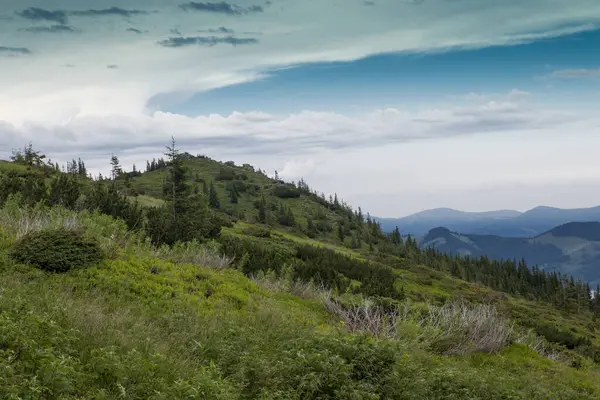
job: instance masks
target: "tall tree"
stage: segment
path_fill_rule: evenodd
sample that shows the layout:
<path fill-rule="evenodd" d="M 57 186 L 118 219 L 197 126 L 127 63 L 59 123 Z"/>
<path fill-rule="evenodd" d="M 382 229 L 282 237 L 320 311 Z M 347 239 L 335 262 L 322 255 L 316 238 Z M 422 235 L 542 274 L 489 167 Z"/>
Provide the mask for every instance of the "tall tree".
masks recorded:
<path fill-rule="evenodd" d="M 110 161 L 111 165 L 111 175 L 113 180 L 115 180 L 122 173 L 122 169 L 117 156 L 113 154 Z"/>
<path fill-rule="evenodd" d="M 174 136 L 171 139 L 171 145 L 166 147 L 167 151 L 165 154 L 168 160 L 168 172 L 164 189 L 164 195 L 168 198 L 171 203 L 172 212 L 171 216 L 173 221 L 176 222 L 178 214 L 183 213 L 185 208 L 184 201 L 188 193 L 188 186 L 185 182 L 185 168 L 179 151 L 176 147 L 176 142 Z"/>
<path fill-rule="evenodd" d="M 217 209 L 221 208 L 220 207 L 220 201 L 219 201 L 217 192 L 215 187 L 214 182 L 211 181 L 210 185 L 209 194 L 209 203 L 210 207 Z"/>

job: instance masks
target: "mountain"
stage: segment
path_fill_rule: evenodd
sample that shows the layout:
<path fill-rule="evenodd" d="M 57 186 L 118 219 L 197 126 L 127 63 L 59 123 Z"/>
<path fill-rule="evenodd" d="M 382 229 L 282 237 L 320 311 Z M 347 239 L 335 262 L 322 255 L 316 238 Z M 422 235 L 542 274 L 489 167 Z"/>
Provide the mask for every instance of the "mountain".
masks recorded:
<path fill-rule="evenodd" d="M 475 213 L 476 212 L 466 212 L 445 208 L 424 211 L 402 218 L 375 218 L 381 224 L 384 231 L 391 232 L 397 225 L 403 234 L 409 234 L 420 237 L 436 227 L 443 226 L 453 231 L 468 234 L 493 235 L 507 237 L 533 237 L 549 230 L 556 226 L 572 222 L 600 221 L 600 206 L 590 208 L 564 209 L 541 206 L 522 213 L 514 210 L 505 210 Z"/>
<path fill-rule="evenodd" d="M 527 273 L 488 259 L 460 259 L 422 251 L 414 242 L 383 234 L 379 226 L 337 200 L 314 194 L 302 180 L 296 185 L 275 180 L 250 167 L 181 154 L 185 173 L 178 176 L 187 191 L 172 199 L 166 185 L 175 179 L 180 159 L 171 165 L 152 161 L 148 172 L 123 172 L 113 179 L 91 181 L 85 173 L 63 173 L 57 168 L 0 163 L 0 368 L 0 398 L 55 399 L 255 399 L 259 398 L 314 399 L 442 399 L 449 398 L 600 399 L 600 338 L 597 334 L 600 302 L 591 298 L 586 284 L 536 271 Z M 541 247 L 576 251 L 583 241 L 599 237 L 596 225 L 563 226 L 537 238 Z M 173 224 L 198 231 L 192 240 L 159 243 L 146 229 L 154 225 L 172 230 Z M 441 227 L 430 232 L 429 239 L 451 247 L 485 248 L 485 238 L 477 243 Z M 126 214 L 138 216 L 139 206 L 143 212 L 133 225 Z M 503 245 L 510 247 L 515 240 L 508 238 Z M 203 223 L 219 228 L 206 230 Z"/>
<path fill-rule="evenodd" d="M 431 230 L 422 238 L 419 244 L 422 248 L 433 247 L 440 251 L 458 255 L 477 257 L 484 256 L 497 260 L 504 259 L 525 259 L 529 265 L 537 265 L 547 270 L 553 270 L 568 274 L 595 284 L 600 282 L 600 222 L 570 222 L 556 227 L 540 235 L 530 238 L 499 237 L 501 236 L 457 233 L 446 228 L 437 227 Z"/>

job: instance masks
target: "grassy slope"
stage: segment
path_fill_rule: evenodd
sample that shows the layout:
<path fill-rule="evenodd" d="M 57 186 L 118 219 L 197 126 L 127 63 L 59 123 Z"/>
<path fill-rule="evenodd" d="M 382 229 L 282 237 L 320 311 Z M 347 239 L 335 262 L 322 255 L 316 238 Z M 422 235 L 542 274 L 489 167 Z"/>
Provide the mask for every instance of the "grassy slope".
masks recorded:
<path fill-rule="evenodd" d="M 52 275 L 11 263 L 5 253 L 15 238 L 0 229 L 0 368 L 7 372 L 0 376 L 0 398 L 156 398 L 371 398 L 394 398 L 403 399 L 482 398 L 493 399 L 600 398 L 600 375 L 596 367 L 587 361 L 579 369 L 548 360 L 524 345 L 514 344 L 494 355 L 472 354 L 461 357 L 439 356 L 419 346 L 413 326 L 406 326 L 401 340 L 386 340 L 346 334 L 334 316 L 327 314 L 319 303 L 261 289 L 237 271 L 219 271 L 187 264 L 173 264 L 140 251 L 140 246 L 117 250 L 103 265 L 84 271 L 76 271 L 63 275 Z M 544 304 L 512 298 L 399 258 L 388 261 L 395 266 L 396 282 L 413 301 L 438 302 L 457 297 L 474 300 L 495 299 L 501 308 L 523 327 L 543 322 L 590 337 L 597 345 L 596 324 L 588 313 L 567 315 Z M 315 240 L 283 227 L 276 227 L 267 241 L 285 245 L 300 243 L 327 247 L 354 257 L 375 259 L 376 255 L 365 248 L 354 250 L 341 246 L 333 234 Z M 146 205 L 157 205 L 162 172 L 158 171 L 133 179 L 133 187 L 149 189 L 143 199 Z M 263 187 L 263 193 L 242 196 L 239 207 L 251 216 L 255 213 L 253 201 L 267 191 L 273 182 L 259 173 L 249 173 L 250 179 Z M 300 218 L 323 207 L 304 197 L 284 200 Z M 191 169 L 209 182 L 219 170 L 219 162 L 195 159 Z M 223 234 L 242 235 L 249 222 L 240 222 Z M 102 226 L 101 234 L 109 242 L 108 222 L 93 221 L 87 227 Z M 218 182 L 222 203 L 226 198 L 223 184 Z M 333 221 L 337 216 L 328 210 L 322 210 Z"/>
<path fill-rule="evenodd" d="M 260 288 L 235 270 L 218 271 L 186 264 L 174 264 L 133 253 L 121 253 L 118 258 L 93 268 L 61 275 L 46 274 L 29 267 L 10 264 L 2 250 L 0 261 L 0 366 L 4 372 L 0 378 L 0 398 L 50 398 L 95 399 L 124 398 L 134 399 L 343 398 L 444 399 L 448 398 L 495 399 L 597 398 L 600 394 L 599 375 L 594 369 L 578 370 L 547 360 L 524 345 L 512 345 L 495 355 L 474 354 L 462 357 L 438 356 L 421 349 L 408 339 L 392 341 L 345 334 L 332 316 L 327 315 L 319 304 L 289 295 L 272 293 Z M 3 249 L 13 240 L 4 238 Z"/>
<path fill-rule="evenodd" d="M 403 287 L 408 297 L 418 301 L 424 301 L 440 303 L 455 298 L 463 298 L 473 301 L 496 300 L 504 311 L 524 326 L 533 328 L 546 323 L 555 324 L 559 329 L 566 330 L 591 339 L 594 344 L 600 345 L 600 336 L 597 336 L 598 323 L 592 321 L 592 315 L 586 312 L 577 315 L 560 311 L 545 304 L 518 299 L 491 290 L 484 286 L 468 283 L 422 265 L 417 265 L 407 260 L 390 256 L 385 260 L 385 264 L 394 265 L 397 278 L 395 287 Z M 332 224 L 339 218 L 337 214 L 304 195 L 296 199 L 278 199 L 270 193 L 276 182 L 262 174 L 239 166 L 233 167 L 236 172 L 248 174 L 248 182 L 260 185 L 261 189 L 254 194 L 243 194 L 237 205 L 227 204 L 226 182 L 214 180 L 224 163 L 205 158 L 194 158 L 185 162 L 188 170 L 189 183 L 193 185 L 196 176 L 208 183 L 214 181 L 223 207 L 232 207 L 246 216 L 246 221 L 240 221 L 232 228 L 225 228 L 223 233 L 243 235 L 245 229 L 251 226 L 257 213 L 254 202 L 264 195 L 267 200 L 273 202 L 281 201 L 293 210 L 300 225 L 306 225 L 306 218 L 320 211 Z M 376 252 L 370 252 L 365 244 L 359 249 L 353 250 L 341 245 L 336 236 L 335 229 L 330 233 L 322 233 L 315 239 L 309 238 L 299 230 L 281 226 L 272 221 L 273 230 L 271 238 L 263 240 L 280 244 L 300 243 L 329 248 L 354 257 L 374 260 L 378 258 Z M 132 187 L 145 192 L 144 201 L 148 203 L 153 196 L 161 197 L 161 185 L 165 177 L 166 171 L 154 171 L 132 179 Z"/>
<path fill-rule="evenodd" d="M 307 217 L 311 216 L 320 211 L 333 224 L 339 216 L 330 210 L 317 203 L 312 199 L 304 195 L 299 198 L 281 199 L 274 196 L 271 190 L 278 184 L 274 180 L 251 169 L 238 166 L 232 167 L 227 166 L 223 163 L 210 159 L 197 157 L 184 161 L 187 169 L 188 182 L 192 187 L 197 185 L 202 192 L 202 180 L 208 185 L 213 181 L 221 204 L 221 210 L 227 210 L 233 214 L 238 215 L 244 220 L 255 221 L 257 216 L 256 202 L 264 196 L 269 204 L 275 204 L 282 203 L 291 208 L 299 224 L 305 226 L 307 222 Z M 245 183 L 258 185 L 259 189 L 252 193 L 248 192 L 242 193 L 237 204 L 231 204 L 226 187 L 229 181 L 218 181 L 216 178 L 221 168 L 233 169 L 237 173 L 245 173 L 248 177 Z M 162 198 L 162 185 L 166 176 L 166 170 L 156 170 L 132 179 L 131 187 L 146 196 L 143 202 L 147 202 L 147 197 Z M 320 240 L 335 242 L 335 230 L 329 235 L 321 235 Z M 201 181 L 196 181 L 197 176 Z"/>

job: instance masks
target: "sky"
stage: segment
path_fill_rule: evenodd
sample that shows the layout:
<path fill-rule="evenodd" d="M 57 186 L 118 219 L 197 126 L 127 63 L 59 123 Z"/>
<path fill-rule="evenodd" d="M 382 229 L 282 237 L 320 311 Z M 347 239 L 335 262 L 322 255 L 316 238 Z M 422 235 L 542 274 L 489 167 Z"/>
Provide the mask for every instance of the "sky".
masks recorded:
<path fill-rule="evenodd" d="M 29 143 L 60 163 L 80 156 L 94 173 L 108 172 L 110 155 L 116 154 L 127 169 L 161 155 L 173 134 L 181 150 L 239 164 L 248 163 L 293 182 L 303 177 L 315 190 L 338 195 L 352 205 L 380 217 L 399 217 L 439 206 L 471 211 L 502 209 L 524 210 L 541 205 L 570 208 L 600 205 L 600 2 L 596 0 L 278 0 L 246 0 L 202 2 L 175 0 L 0 0 L 0 158 L 8 158 L 13 150 Z"/>

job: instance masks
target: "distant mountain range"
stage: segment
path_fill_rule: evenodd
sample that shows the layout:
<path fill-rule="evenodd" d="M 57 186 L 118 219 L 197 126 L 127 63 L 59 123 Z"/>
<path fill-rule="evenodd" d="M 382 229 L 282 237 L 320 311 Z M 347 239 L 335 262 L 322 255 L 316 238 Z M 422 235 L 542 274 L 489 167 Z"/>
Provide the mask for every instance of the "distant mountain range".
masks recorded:
<path fill-rule="evenodd" d="M 414 236 L 421 237 L 433 229 L 439 227 L 444 227 L 452 231 L 469 234 L 492 235 L 517 238 L 522 237 L 534 237 L 550 230 L 557 226 L 573 222 L 581 222 L 600 221 L 600 207 L 573 209 L 564 209 L 541 206 L 522 213 L 514 210 L 504 210 L 485 212 L 467 212 L 446 208 L 440 208 L 421 212 L 402 218 L 374 218 L 381 223 L 383 231 L 392 231 L 397 225 L 403 235 L 410 234 Z"/>
<path fill-rule="evenodd" d="M 419 241 L 420 247 L 434 247 L 440 251 L 455 254 L 474 256 L 486 255 L 492 259 L 519 259 L 524 258 L 530 266 L 537 265 L 549 271 L 556 270 L 585 280 L 593 284 L 600 283 L 600 222 L 571 222 L 554 228 L 544 233 L 529 238 L 503 237 L 492 235 L 468 234 L 456 233 L 449 229 L 440 227 L 432 229 Z M 539 212 L 543 215 L 553 215 L 552 210 L 545 213 L 543 209 L 528 214 L 535 216 Z M 529 225 L 538 229 L 541 224 Z"/>

